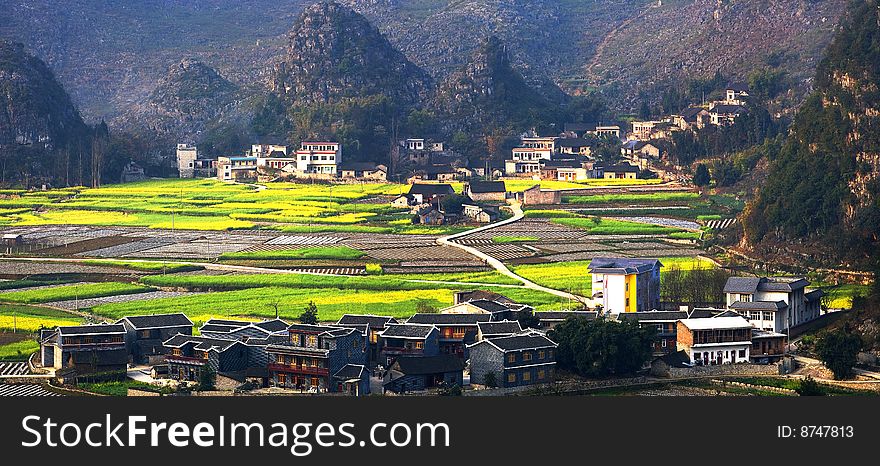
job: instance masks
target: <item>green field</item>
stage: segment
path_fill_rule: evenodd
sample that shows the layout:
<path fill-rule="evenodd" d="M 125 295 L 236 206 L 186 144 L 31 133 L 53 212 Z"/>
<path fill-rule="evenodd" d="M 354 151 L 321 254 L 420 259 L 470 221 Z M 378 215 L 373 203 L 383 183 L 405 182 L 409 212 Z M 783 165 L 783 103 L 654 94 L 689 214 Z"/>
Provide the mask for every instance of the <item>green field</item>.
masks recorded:
<path fill-rule="evenodd" d="M 503 244 L 525 242 L 532 242 L 539 241 L 540 238 L 532 236 L 496 236 L 492 238 L 493 243 Z"/>
<path fill-rule="evenodd" d="M 871 289 L 871 285 L 842 284 L 844 285 L 821 287 L 828 296 L 828 306 L 832 309 L 848 309 L 852 308 L 853 299 L 857 297 L 866 297 L 870 295 Z M 814 285 L 814 287 L 820 287 L 819 285 Z"/>
<path fill-rule="evenodd" d="M 597 217 L 579 217 L 575 218 L 554 218 L 550 221 L 557 224 L 588 231 L 592 235 L 667 235 L 680 232 L 683 230 L 657 225 L 617 220 L 609 218 Z"/>
<path fill-rule="evenodd" d="M 315 259 L 350 260 L 360 259 L 364 257 L 364 252 L 345 246 L 331 246 L 329 247 L 313 247 L 297 249 L 264 251 L 241 252 L 225 253 L 220 256 L 220 260 L 282 260 Z"/>
<path fill-rule="evenodd" d="M 21 289 L 38 286 L 61 284 L 67 282 L 62 280 L 54 281 L 48 281 L 24 279 L 17 280 L 12 280 L 0 281 L 0 290 Z"/>
<path fill-rule="evenodd" d="M 138 271 L 162 273 L 175 273 L 202 270 L 204 267 L 170 262 L 166 263 L 157 261 L 142 261 L 104 260 L 86 260 L 81 263 L 86 265 L 105 266 L 120 267 Z"/>
<path fill-rule="evenodd" d="M 71 285 L 35 290 L 9 291 L 11 292 L 0 293 L 0 302 L 19 303 L 46 303 L 50 302 L 101 297 L 144 292 L 151 289 L 141 285 L 112 282 L 106 283 L 94 283 Z"/>
<path fill-rule="evenodd" d="M 52 328 L 59 326 L 77 325 L 81 324 L 83 319 L 77 316 L 58 310 L 35 306 L 8 304 L 0 304 L 0 331 L 11 331 L 14 329 L 17 331 L 35 332 L 42 328 Z"/>
<path fill-rule="evenodd" d="M 644 194 L 616 194 L 563 196 L 563 202 L 573 204 L 604 204 L 627 203 L 635 203 L 637 204 L 648 203 L 686 201 L 693 201 L 701 198 L 699 193 L 685 192 L 655 192 Z"/>
<path fill-rule="evenodd" d="M 23 361 L 32 353 L 39 350 L 39 345 L 33 338 L 3 345 L 0 345 L 0 361 Z"/>

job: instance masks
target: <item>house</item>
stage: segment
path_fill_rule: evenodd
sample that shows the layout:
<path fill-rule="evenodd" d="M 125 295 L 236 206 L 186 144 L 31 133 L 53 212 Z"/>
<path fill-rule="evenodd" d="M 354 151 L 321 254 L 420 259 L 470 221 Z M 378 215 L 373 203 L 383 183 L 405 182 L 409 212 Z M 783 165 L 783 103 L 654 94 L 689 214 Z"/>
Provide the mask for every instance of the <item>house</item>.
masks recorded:
<path fill-rule="evenodd" d="M 444 385 L 456 385 L 460 387 L 463 385 L 463 372 L 465 365 L 463 360 L 450 355 L 436 355 L 424 357 L 402 356 L 397 358 L 385 373 L 383 379 L 383 388 L 384 392 L 404 393 L 423 390 Z"/>
<path fill-rule="evenodd" d="M 412 138 L 404 140 L 405 147 L 410 151 L 420 151 L 425 150 L 426 146 L 425 143 L 425 139 L 417 138 Z"/>
<path fill-rule="evenodd" d="M 468 301 L 455 304 L 440 310 L 440 314 L 469 314 L 486 315 L 490 316 L 492 320 L 498 321 L 506 319 L 518 319 L 522 313 L 531 314 L 534 310 L 530 306 L 509 301 L 494 301 L 486 299 L 473 299 Z"/>
<path fill-rule="evenodd" d="M 265 320 L 260 322 L 230 320 L 220 319 L 209 319 L 200 329 L 200 335 L 214 338 L 241 341 L 246 347 L 248 351 L 247 367 L 266 369 L 268 362 L 266 350 L 267 345 L 282 343 L 288 339 L 287 328 L 289 324 L 280 319 Z"/>
<path fill-rule="evenodd" d="M 520 196 L 516 196 L 521 199 L 523 205 L 557 205 L 562 203 L 562 192 L 558 190 L 544 190 L 540 188 L 540 185 L 536 185 L 523 191 Z"/>
<path fill-rule="evenodd" d="M 194 177 L 194 169 L 195 162 L 198 158 L 198 150 L 196 146 L 191 146 L 187 144 L 178 144 L 176 152 L 177 167 L 180 178 L 190 178 Z"/>
<path fill-rule="evenodd" d="M 523 332 L 519 321 L 513 320 L 503 320 L 505 321 L 493 322 L 477 322 L 477 328 L 476 341 L 481 341 L 485 339 L 512 336 Z"/>
<path fill-rule="evenodd" d="M 216 374 L 228 374 L 242 372 L 248 368 L 248 349 L 242 342 L 235 340 L 212 338 L 204 336 L 198 336 L 178 334 L 163 342 L 167 356 L 165 360 L 167 365 L 170 378 L 181 381 L 199 381 L 207 369 Z"/>
<path fill-rule="evenodd" d="M 459 169 L 451 165 L 445 164 L 439 165 L 430 165 L 415 171 L 413 175 L 407 181 L 410 183 L 414 183 L 418 181 L 427 181 L 448 182 L 456 180 L 459 176 Z"/>
<path fill-rule="evenodd" d="M 620 126 L 616 125 L 609 125 L 607 126 L 597 126 L 595 132 L 596 135 L 600 137 L 611 137 L 615 138 L 620 139 L 621 131 Z"/>
<path fill-rule="evenodd" d="M 410 194 L 403 194 L 394 198 L 390 203 L 392 207 L 399 208 L 407 208 L 413 206 L 417 204 L 415 196 Z"/>
<path fill-rule="evenodd" d="M 746 363 L 750 361 L 750 352 L 752 345 L 752 325 L 744 317 L 714 317 L 710 318 L 692 318 L 679 320 L 677 324 L 677 349 L 687 353 L 692 363 L 706 365 L 716 365 L 734 363 Z"/>
<path fill-rule="evenodd" d="M 367 358 L 370 363 L 374 364 L 378 361 L 379 349 L 379 336 L 389 325 L 398 324 L 397 320 L 391 317 L 386 316 L 345 314 L 337 321 L 336 325 L 341 327 L 358 326 L 367 325 Z"/>
<path fill-rule="evenodd" d="M 724 103 L 730 105 L 744 106 L 746 104 L 746 100 L 749 96 L 749 87 L 747 83 L 741 82 L 733 82 L 728 85 L 725 91 L 725 98 Z"/>
<path fill-rule="evenodd" d="M 292 154 L 288 155 L 287 146 L 274 146 L 254 145 L 251 151 L 251 155 L 257 157 L 257 166 L 261 173 L 265 173 L 273 171 L 282 171 L 286 173 L 295 173 L 298 169 L 298 160 L 296 156 Z"/>
<path fill-rule="evenodd" d="M 192 328 L 193 324 L 187 316 L 181 313 L 163 314 L 124 317 L 115 323 L 123 325 L 126 331 L 125 341 L 129 353 L 134 363 L 146 363 L 151 356 L 165 355 L 163 342 L 177 334 L 192 335 Z"/>
<path fill-rule="evenodd" d="M 543 163 L 541 167 L 541 179 L 549 180 L 570 181 L 582 181 L 590 178 L 590 171 L 584 168 L 584 164 L 576 160 L 550 160 Z"/>
<path fill-rule="evenodd" d="M 591 147 L 590 142 L 585 139 L 578 137 L 573 138 L 561 138 L 556 141 L 556 146 L 559 154 L 576 155 L 587 156 L 591 155 Z"/>
<path fill-rule="evenodd" d="M 674 351 L 669 353 L 665 353 L 661 355 L 655 355 L 650 367 L 650 374 L 655 377 L 671 377 L 670 369 L 677 368 L 683 368 L 692 367 L 693 365 L 687 351 Z"/>
<path fill-rule="evenodd" d="M 318 325 L 294 324 L 287 327 L 288 340 L 281 344 L 271 344 L 267 346 L 269 381 L 271 386 L 321 393 L 328 393 L 369 394 L 369 371 L 364 369 L 368 359 L 363 334 L 352 328 Z"/>
<path fill-rule="evenodd" d="M 385 182 L 387 179 L 387 168 L 385 165 L 366 162 L 353 162 L 340 166 L 339 176 L 344 179 L 354 179 Z"/>
<path fill-rule="evenodd" d="M 551 149 L 544 149 L 521 147 L 512 149 L 511 159 L 505 160 L 505 174 L 511 176 L 535 174 L 540 173 L 541 166 L 543 160 L 551 160 L 553 152 Z"/>
<path fill-rule="evenodd" d="M 736 118 L 745 113 L 746 113 L 747 109 L 740 105 L 716 104 L 709 111 L 710 120 L 713 125 L 721 126 L 735 123 Z"/>
<path fill-rule="evenodd" d="M 221 181 L 235 181 L 243 179 L 251 179 L 256 177 L 257 173 L 257 157 L 218 157 L 217 162 L 217 178 Z"/>
<path fill-rule="evenodd" d="M 533 313 L 539 319 L 541 330 L 548 330 L 563 322 L 569 318 L 582 318 L 590 320 L 595 320 L 598 316 L 598 312 L 594 311 L 545 311 Z"/>
<path fill-rule="evenodd" d="M 444 196 L 454 194 L 454 190 L 451 185 L 447 184 L 429 183 L 415 183 L 410 186 L 409 195 L 413 196 L 416 204 L 428 204 Z"/>
<path fill-rule="evenodd" d="M 435 325 L 412 323 L 402 324 L 390 324 L 379 336 L 379 361 L 388 367 L 400 356 L 415 356 L 420 357 L 440 355 L 439 337 L 440 333 Z"/>
<path fill-rule="evenodd" d="M 295 157 L 297 161 L 296 172 L 307 174 L 318 174 L 332 176 L 336 176 L 338 166 L 343 162 L 342 151 L 342 145 L 337 142 L 318 142 L 304 141 L 295 153 Z"/>
<path fill-rule="evenodd" d="M 787 335 L 781 333 L 770 331 L 754 329 L 752 333 L 752 346 L 750 352 L 750 358 L 753 363 L 766 364 L 778 362 L 784 356 L 787 339 Z"/>
<path fill-rule="evenodd" d="M 731 277 L 724 286 L 727 308 L 739 312 L 751 321 L 755 328 L 787 334 L 790 328 L 806 323 L 820 317 L 822 290 L 809 290 L 810 281 L 799 277 Z"/>
<path fill-rule="evenodd" d="M 476 300 L 487 300 L 496 302 L 513 304 L 514 301 L 501 294 L 495 292 L 484 290 L 470 290 L 466 291 L 461 291 L 455 292 L 453 296 L 454 304 L 459 304 Z"/>
<path fill-rule="evenodd" d="M 134 161 L 129 161 L 123 168 L 120 175 L 120 181 L 123 183 L 127 183 L 141 181 L 145 180 L 146 178 L 145 172 L 143 168 Z"/>
<path fill-rule="evenodd" d="M 438 210 L 431 208 L 420 209 L 417 214 L 420 224 L 427 225 L 442 225 L 446 223 L 446 215 Z"/>
<path fill-rule="evenodd" d="M 438 328 L 438 342 L 439 354 L 450 354 L 465 359 L 467 358 L 466 345 L 477 341 L 477 323 L 482 322 L 488 322 L 493 318 L 488 314 L 439 314 L 417 313 L 408 320 L 408 324 L 430 325 Z"/>
<path fill-rule="evenodd" d="M 487 374 L 494 374 L 495 384 L 500 387 L 512 387 L 548 383 L 554 379 L 556 364 L 555 355 L 557 344 L 539 332 L 528 333 L 505 337 L 485 339 L 469 346 L 471 382 L 485 385 Z"/>
<path fill-rule="evenodd" d="M 661 123 L 660 121 L 632 121 L 632 134 L 635 139 L 640 140 L 647 140 L 651 138 L 653 131 L 655 126 Z"/>
<path fill-rule="evenodd" d="M 19 233 L 7 233 L 3 235 L 3 245 L 8 247 L 12 247 L 21 246 L 24 242 L 24 236 Z"/>
<path fill-rule="evenodd" d="M 500 215 L 497 209 L 468 204 L 462 204 L 463 210 L 462 212 L 463 216 L 480 223 L 490 223 L 498 219 Z"/>
<path fill-rule="evenodd" d="M 711 120 L 710 115 L 708 110 L 702 107 L 688 107 L 682 111 L 680 115 L 673 115 L 672 119 L 672 123 L 683 130 L 690 129 L 701 129 L 710 123 Z"/>
<path fill-rule="evenodd" d="M 604 312 L 615 314 L 660 309 L 660 270 L 663 265 L 656 259 L 614 258 L 599 258 L 591 260 L 588 269 L 592 274 L 592 298 L 601 302 Z"/>
<path fill-rule="evenodd" d="M 637 166 L 625 163 L 604 167 L 603 174 L 604 172 L 604 179 L 636 179 L 640 170 Z"/>
<path fill-rule="evenodd" d="M 288 147 L 284 145 L 266 144 L 253 144 L 250 151 L 247 155 L 252 157 L 265 158 L 273 156 L 284 157 L 288 155 Z"/>
<path fill-rule="evenodd" d="M 40 351 L 41 365 L 48 368 L 63 369 L 72 369 L 78 374 L 90 374 L 123 371 L 127 370 L 128 354 L 126 346 L 126 328 L 120 324 L 98 324 L 96 325 L 66 326 L 58 327 L 54 330 L 42 330 L 40 337 Z"/>
<path fill-rule="evenodd" d="M 504 181 L 473 181 L 466 184 L 463 193 L 475 202 L 504 202 L 506 198 L 506 187 Z"/>
<path fill-rule="evenodd" d="M 557 148 L 556 144 L 559 139 L 560 138 L 551 136 L 552 137 L 525 137 L 521 138 L 521 147 L 539 150 L 544 154 L 547 150 L 551 154 L 556 152 Z"/>
<path fill-rule="evenodd" d="M 656 332 L 652 346 L 653 354 L 656 356 L 667 354 L 677 351 L 677 322 L 682 319 L 695 318 L 706 318 L 713 317 L 713 313 L 708 310 L 695 310 L 691 311 L 653 311 L 624 313 L 619 315 L 618 319 L 622 321 L 630 321 L 637 322 L 641 328 L 650 327 L 654 327 Z"/>

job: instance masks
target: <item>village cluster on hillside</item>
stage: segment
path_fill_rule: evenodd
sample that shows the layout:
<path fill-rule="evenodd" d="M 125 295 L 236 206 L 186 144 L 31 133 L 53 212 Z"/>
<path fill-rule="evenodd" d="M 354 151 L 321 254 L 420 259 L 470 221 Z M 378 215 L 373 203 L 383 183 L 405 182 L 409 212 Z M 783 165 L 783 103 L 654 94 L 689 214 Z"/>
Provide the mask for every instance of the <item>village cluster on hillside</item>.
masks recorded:
<path fill-rule="evenodd" d="M 733 83 L 727 86 L 724 99 L 686 108 L 678 114 L 666 116 L 658 120 L 628 122 L 626 126 L 576 123 L 567 123 L 559 134 L 550 136 L 525 133 L 500 166 L 487 162 L 482 166 L 476 166 L 465 157 L 448 148 L 445 142 L 416 137 L 402 140 L 390 151 L 388 164 L 350 161 L 344 157 L 342 144 L 334 141 L 303 141 L 296 150 L 285 145 L 255 144 L 241 155 L 207 158 L 202 156 L 196 146 L 180 143 L 177 148 L 177 166 L 180 177 L 216 177 L 222 181 L 262 181 L 301 179 L 341 182 L 405 181 L 409 183 L 420 181 L 450 182 L 455 180 L 492 179 L 507 177 L 565 181 L 582 181 L 590 179 L 632 179 L 642 176 L 656 177 L 648 168 L 667 161 L 669 139 L 674 131 L 698 130 L 710 125 L 723 126 L 732 124 L 741 115 L 747 112 L 748 86 L 742 83 Z M 619 154 L 600 156 L 596 152 L 596 146 L 604 141 L 619 145 Z M 124 181 L 133 181 L 144 175 L 137 167 L 127 166 L 123 175 Z"/>
<path fill-rule="evenodd" d="M 467 389 L 515 389 L 554 382 L 557 371 L 557 344 L 547 332 L 567 319 L 635 321 L 639 326 L 655 328 L 651 359 L 645 362 L 655 376 L 667 376 L 670 369 L 685 371 L 703 367 L 735 367 L 776 363 L 784 357 L 787 335 L 795 328 L 820 317 L 821 290 L 810 290 L 808 281 L 801 278 L 730 277 L 724 287 L 725 302 L 715 307 L 668 310 L 660 302 L 660 270 L 663 264 L 657 259 L 594 258 L 589 265 L 593 287 L 592 300 L 579 310 L 540 312 L 494 292 L 480 290 L 455 292 L 454 304 L 437 312 L 417 313 L 404 321 L 380 315 L 345 315 L 334 323 L 288 323 L 277 318 L 259 322 L 209 318 L 194 335 L 192 322 L 183 313 L 124 317 L 116 323 L 61 327 L 41 331 L 37 365 L 61 380 L 96 374 L 126 373 L 130 364 L 144 368 L 140 377 L 169 381 L 184 386 L 218 378 L 227 386 L 257 394 L 305 392 L 362 395 L 373 393 L 406 393 L 457 386 Z"/>

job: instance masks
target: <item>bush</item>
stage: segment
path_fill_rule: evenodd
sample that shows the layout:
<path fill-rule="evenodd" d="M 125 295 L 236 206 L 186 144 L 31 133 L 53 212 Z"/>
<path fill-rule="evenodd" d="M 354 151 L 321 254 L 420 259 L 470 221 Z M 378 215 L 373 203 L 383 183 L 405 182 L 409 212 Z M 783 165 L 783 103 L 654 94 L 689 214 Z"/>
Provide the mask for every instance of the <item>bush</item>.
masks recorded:
<path fill-rule="evenodd" d="M 817 382 L 810 376 L 808 376 L 801 380 L 798 386 L 795 390 L 800 396 L 825 396 L 825 391 L 821 385 Z"/>
<path fill-rule="evenodd" d="M 497 388 L 498 386 L 497 376 L 495 372 L 489 372 L 484 375 L 483 384 L 489 388 Z"/>
<path fill-rule="evenodd" d="M 863 345 L 861 338 L 857 335 L 850 332 L 847 328 L 843 328 L 826 332 L 819 337 L 815 345 L 815 349 L 816 353 L 823 362 L 834 374 L 835 379 L 841 380 L 851 378 L 854 376 L 853 366 L 857 364 L 857 356 Z"/>

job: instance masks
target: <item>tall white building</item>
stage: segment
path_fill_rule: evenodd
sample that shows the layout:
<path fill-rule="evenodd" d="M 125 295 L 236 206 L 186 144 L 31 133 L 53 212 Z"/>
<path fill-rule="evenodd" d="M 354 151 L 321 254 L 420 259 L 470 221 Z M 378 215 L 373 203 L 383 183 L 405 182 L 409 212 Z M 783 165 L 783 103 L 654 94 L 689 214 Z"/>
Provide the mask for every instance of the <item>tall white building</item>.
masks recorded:
<path fill-rule="evenodd" d="M 180 178 L 193 178 L 195 171 L 195 162 L 198 157 L 198 150 L 196 146 L 191 146 L 187 144 L 178 144 L 176 153 L 177 163 Z"/>
<path fill-rule="evenodd" d="M 810 282 L 803 278 L 759 277 L 731 277 L 727 282 L 724 289 L 727 308 L 738 312 L 748 318 L 755 328 L 787 334 L 788 329 L 805 323 L 819 317 L 821 310 L 820 302 L 823 294 L 821 290 L 808 290 Z"/>
<path fill-rule="evenodd" d="M 297 171 L 303 173 L 313 174 L 336 175 L 338 166 L 342 161 L 342 147 L 340 143 L 332 142 L 302 142 L 300 149 L 296 151 L 297 167 Z"/>

